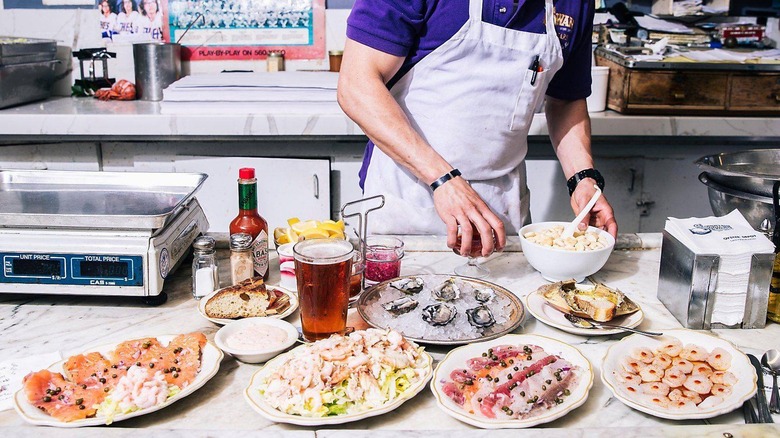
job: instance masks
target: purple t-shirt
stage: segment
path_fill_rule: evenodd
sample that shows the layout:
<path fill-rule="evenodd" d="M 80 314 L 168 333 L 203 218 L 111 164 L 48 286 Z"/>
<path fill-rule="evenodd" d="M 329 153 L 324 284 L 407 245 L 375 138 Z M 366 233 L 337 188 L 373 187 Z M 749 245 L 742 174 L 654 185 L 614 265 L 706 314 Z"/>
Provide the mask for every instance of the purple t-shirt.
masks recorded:
<path fill-rule="evenodd" d="M 453 36 L 467 22 L 469 0 L 357 0 L 347 21 L 347 36 L 357 42 L 389 54 L 405 57 L 405 61 L 397 74 L 387 84 L 389 89 L 419 61 Z M 549 84 L 546 94 L 557 99 L 574 100 L 586 98 L 591 93 L 591 38 L 594 9 L 591 0 L 554 0 L 556 29 L 563 51 L 564 63 Z M 516 7 L 513 0 L 483 0 L 483 21 L 500 26 L 532 33 L 545 33 L 544 16 L 545 0 L 519 0 Z M 374 144 L 369 142 L 360 173 L 362 187 Z"/>

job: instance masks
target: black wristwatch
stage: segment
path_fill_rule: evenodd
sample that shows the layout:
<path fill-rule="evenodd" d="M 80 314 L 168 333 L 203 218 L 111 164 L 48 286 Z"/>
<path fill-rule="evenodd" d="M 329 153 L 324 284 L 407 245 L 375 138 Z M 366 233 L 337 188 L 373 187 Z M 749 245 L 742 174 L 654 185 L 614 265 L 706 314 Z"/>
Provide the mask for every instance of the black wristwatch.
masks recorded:
<path fill-rule="evenodd" d="M 572 177 L 567 180 L 567 185 L 570 197 L 572 195 L 580 181 L 587 178 L 591 178 L 595 180 L 599 188 L 603 191 L 605 185 L 605 181 L 603 177 L 598 170 L 592 168 L 588 168 L 575 173 Z"/>

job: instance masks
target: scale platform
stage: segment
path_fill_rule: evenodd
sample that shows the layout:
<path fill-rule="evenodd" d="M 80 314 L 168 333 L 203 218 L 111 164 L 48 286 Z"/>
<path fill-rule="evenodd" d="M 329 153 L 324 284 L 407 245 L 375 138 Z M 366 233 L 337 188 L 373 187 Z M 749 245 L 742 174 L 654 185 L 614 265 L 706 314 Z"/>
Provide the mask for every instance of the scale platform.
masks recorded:
<path fill-rule="evenodd" d="M 181 173 L 52 171 L 0 170 L 0 293 L 158 297 L 163 297 L 163 282 L 185 257 L 191 244 L 197 236 L 206 232 L 209 225 L 203 211 L 194 195 L 208 176 L 204 174 Z"/>

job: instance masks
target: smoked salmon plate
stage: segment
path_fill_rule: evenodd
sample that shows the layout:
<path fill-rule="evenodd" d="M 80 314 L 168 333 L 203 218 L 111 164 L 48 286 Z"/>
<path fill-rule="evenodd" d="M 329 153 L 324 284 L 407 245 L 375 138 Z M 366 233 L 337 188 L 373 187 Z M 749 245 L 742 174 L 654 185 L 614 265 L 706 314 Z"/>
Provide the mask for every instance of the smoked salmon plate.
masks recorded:
<path fill-rule="evenodd" d="M 593 381 L 593 373 L 589 362 L 576 348 L 552 339 L 534 335 L 508 335 L 491 341 L 468 345 L 451 351 L 438 366 L 431 382 L 431 387 L 440 408 L 455 418 L 478 427 L 489 428 L 523 428 L 551 421 L 560 417 L 584 403 Z"/>
<path fill-rule="evenodd" d="M 76 427 L 107 424 L 158 410 L 188 395 L 206 383 L 218 370 L 223 353 L 209 342 L 203 333 L 196 332 L 187 334 L 141 338 L 95 348 L 57 363 L 46 369 L 31 373 L 24 377 L 22 389 L 15 394 L 15 409 L 26 421 L 35 424 L 65 427 Z"/>

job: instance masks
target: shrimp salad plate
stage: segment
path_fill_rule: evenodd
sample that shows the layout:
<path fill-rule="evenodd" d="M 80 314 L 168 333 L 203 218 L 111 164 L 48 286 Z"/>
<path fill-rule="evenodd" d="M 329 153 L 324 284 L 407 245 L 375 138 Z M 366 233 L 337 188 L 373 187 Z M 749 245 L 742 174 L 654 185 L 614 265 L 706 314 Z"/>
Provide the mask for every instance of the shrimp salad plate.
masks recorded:
<path fill-rule="evenodd" d="M 510 428 L 525 428 L 552 421 L 561 417 L 585 403 L 593 383 L 593 370 L 588 360 L 574 347 L 554 339 L 536 335 L 520 335 L 510 334 L 494 340 L 472 344 L 454 349 L 440 362 L 435 371 L 430 386 L 439 407 L 447 414 L 463 422 L 485 429 Z"/>
<path fill-rule="evenodd" d="M 623 339 L 609 348 L 603 362 L 601 378 L 618 400 L 635 409 L 662 418 L 677 420 L 711 418 L 737 409 L 757 391 L 756 374 L 747 356 L 728 342 L 711 335 L 690 330 L 677 329 L 673 330 L 663 330 L 665 336 L 653 338 L 634 334 Z"/>
<path fill-rule="evenodd" d="M 309 344 L 305 344 L 273 359 L 254 374 L 245 392 L 245 398 L 251 407 L 264 417 L 272 421 L 307 426 L 338 424 L 355 421 L 389 412 L 413 397 L 423 389 L 433 373 L 431 356 L 420 347 L 397 332 L 372 328 L 353 332 L 345 336 L 337 335 Z"/>
<path fill-rule="evenodd" d="M 210 343 L 201 332 L 180 335 L 166 335 L 136 339 L 96 347 L 58 362 L 46 369 L 28 374 L 24 379 L 23 387 L 14 396 L 14 408 L 25 421 L 32 424 L 68 428 L 104 425 L 157 411 L 187 396 L 201 387 L 217 373 L 223 354 L 221 350 Z"/>

